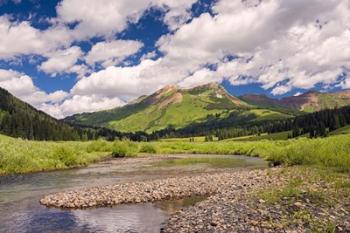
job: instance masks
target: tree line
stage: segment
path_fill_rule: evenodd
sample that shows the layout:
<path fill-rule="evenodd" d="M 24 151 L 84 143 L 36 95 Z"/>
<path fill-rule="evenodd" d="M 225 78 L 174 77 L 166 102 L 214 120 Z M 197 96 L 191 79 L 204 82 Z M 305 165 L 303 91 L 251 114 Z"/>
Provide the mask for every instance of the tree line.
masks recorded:
<path fill-rule="evenodd" d="M 303 135 L 307 135 L 312 138 L 317 137 L 325 137 L 331 132 L 347 125 L 350 125 L 350 106 L 333 109 L 328 109 L 317 112 L 301 115 L 288 119 L 257 121 L 252 121 L 255 117 L 252 115 L 243 115 L 233 111 L 226 119 L 221 119 L 214 116 L 209 116 L 206 122 L 195 123 L 180 129 L 176 129 L 172 125 L 167 128 L 153 133 L 148 136 L 148 140 L 156 140 L 161 138 L 178 137 L 182 138 L 200 136 L 207 136 L 214 135 L 220 140 L 231 138 L 253 135 L 257 135 L 265 133 L 276 133 L 280 132 L 291 131 L 290 138 L 294 138 Z"/>
<path fill-rule="evenodd" d="M 0 133 L 13 137 L 34 140 L 48 140 L 57 141 L 80 140 L 92 140 L 100 138 L 104 138 L 108 140 L 122 139 L 127 138 L 131 140 L 144 140 L 145 133 L 130 134 L 118 132 L 113 130 L 101 127 L 93 127 L 69 124 L 65 122 L 56 119 L 50 116 L 45 113 L 34 108 L 30 105 L 18 99 L 5 90 L 0 87 Z"/>
<path fill-rule="evenodd" d="M 324 110 L 317 112 L 296 116 L 295 118 L 276 120 L 254 121 L 257 117 L 253 114 L 243 114 L 239 110 L 231 112 L 228 117 L 224 118 L 214 115 L 209 115 L 205 122 L 195 123 L 191 124 L 183 128 L 177 129 L 173 126 L 169 126 L 165 129 L 148 134 L 144 132 L 126 133 L 119 132 L 108 128 L 79 125 L 67 123 L 53 118 L 45 113 L 37 110 L 28 104 L 21 101 L 13 96 L 5 90 L 0 88 L 0 133 L 10 136 L 33 140 L 92 140 L 100 138 L 104 138 L 108 140 L 125 139 L 136 141 L 149 141 L 172 137 L 185 137 L 206 136 L 208 142 L 211 140 L 213 135 L 222 140 L 230 138 L 252 135 L 258 135 L 264 133 L 274 133 L 286 131 L 292 131 L 290 137 L 296 137 L 307 134 L 311 137 L 322 137 L 327 136 L 330 132 L 350 124 L 350 106 L 341 108 Z"/>

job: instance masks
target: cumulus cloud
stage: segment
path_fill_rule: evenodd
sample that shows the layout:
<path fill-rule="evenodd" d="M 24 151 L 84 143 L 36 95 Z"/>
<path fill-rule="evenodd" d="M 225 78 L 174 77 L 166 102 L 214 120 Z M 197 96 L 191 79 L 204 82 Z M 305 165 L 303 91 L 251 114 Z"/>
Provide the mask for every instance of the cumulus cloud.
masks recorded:
<path fill-rule="evenodd" d="M 172 26 L 176 24 L 175 18 L 183 18 L 187 13 L 187 11 L 196 0 L 139 0 L 137 1 L 121 0 L 116 1 L 112 0 L 85 0 L 83 5 L 80 0 L 63 0 L 56 8 L 58 16 L 57 21 L 64 23 L 78 23 L 78 24 L 73 31 L 73 34 L 76 39 L 84 39 L 96 36 L 103 36 L 109 38 L 113 37 L 115 33 L 123 31 L 130 22 L 137 22 L 146 10 L 152 7 L 158 7 L 167 10 L 166 17 L 166 21 Z"/>
<path fill-rule="evenodd" d="M 63 100 L 54 104 L 45 103 L 44 110 L 61 117 L 75 113 L 93 111 L 122 105 L 127 101 L 143 94 L 149 94 L 167 84 L 177 84 L 186 88 L 215 81 L 220 82 L 225 78 L 235 85 L 257 83 L 275 95 L 284 94 L 296 88 L 309 89 L 318 84 L 326 88 L 336 85 L 343 88 L 349 88 L 350 50 L 350 2 L 346 0 L 240 0 L 217 0 L 211 9 L 214 14 L 204 13 L 193 19 L 189 10 L 196 0 L 142 0 L 138 1 L 86 0 L 83 5 L 80 0 L 62 0 L 57 7 L 57 17 L 53 21 L 53 26 L 44 31 L 37 30 L 27 22 L 13 22 L 7 16 L 0 17 L 0 32 L 4 35 L 0 39 L 0 58 L 6 59 L 24 54 L 41 54 L 49 59 L 39 66 L 46 73 L 77 72 L 79 79 L 68 95 L 62 95 Z M 154 7 L 165 10 L 163 21 L 170 27 L 171 33 L 162 36 L 156 44 L 158 51 L 143 55 L 139 64 L 131 66 L 117 66 L 125 58 L 138 52 L 142 46 L 141 42 L 115 40 L 115 34 L 123 31 L 132 22 L 137 22 L 147 9 Z M 71 46 L 72 41 L 89 40 L 97 35 L 106 41 L 95 44 L 85 57 L 86 65 L 76 63 L 82 56 L 80 49 Z M 104 69 L 90 73 L 86 64 L 92 67 L 97 63 L 101 63 Z M 19 75 L 24 82 L 30 83 L 30 77 Z M 76 25 L 71 29 L 67 29 L 67 24 Z M 158 54 L 162 54 L 161 58 L 156 58 Z M 338 75 L 344 75 L 341 80 Z M 3 77 L 9 74 L 3 73 Z"/>
<path fill-rule="evenodd" d="M 88 64 L 93 65 L 96 63 L 102 63 L 103 66 L 106 67 L 118 64 L 122 61 L 127 57 L 136 53 L 141 49 L 143 45 L 141 42 L 129 40 L 114 40 L 107 42 L 100 42 L 96 44 L 92 47 L 90 51 L 87 55 L 85 59 Z"/>
<path fill-rule="evenodd" d="M 112 98 L 117 97 L 126 100 L 137 97 L 142 93 L 149 93 L 154 90 L 161 87 L 163 85 L 156 78 L 155 82 L 151 79 L 144 78 L 145 71 L 149 71 L 153 69 L 160 61 L 144 60 L 138 65 L 130 67 L 117 67 L 111 66 L 101 71 L 94 73 L 87 77 L 85 77 L 77 82 L 77 83 L 72 89 L 71 93 L 74 95 L 83 95 L 87 96 L 91 94 L 101 95 Z"/>
<path fill-rule="evenodd" d="M 327 85 L 336 81 L 338 76 L 342 71 L 343 67 L 349 67 L 350 50 L 350 20 L 349 16 L 350 2 L 345 0 L 340 1 L 332 0 L 328 1 L 314 0 L 306 2 L 301 0 L 292 1 L 282 0 L 260 1 L 240 1 L 220 0 L 213 8 L 215 15 L 203 14 L 180 28 L 175 34 L 164 36 L 158 43 L 160 50 L 167 55 L 163 60 L 175 63 L 179 67 L 185 67 L 189 73 L 194 72 L 209 63 L 219 64 L 216 75 L 229 79 L 233 84 L 260 83 L 266 89 L 273 88 L 272 93 L 277 95 L 286 93 L 294 87 L 303 88 L 310 88 L 319 83 Z M 226 62 L 222 59 L 227 55 L 234 55 L 240 58 Z M 288 81 L 283 85 L 277 85 L 283 81 Z"/>
<path fill-rule="evenodd" d="M 224 79 L 229 79 L 233 85 L 241 85 L 255 83 L 260 83 L 264 89 L 270 89 L 272 94 L 277 95 L 285 94 L 295 88 L 311 88 L 320 83 L 327 85 L 336 82 L 343 66 L 349 66 L 350 46 L 348 23 L 349 16 L 342 10 L 350 5 L 345 1 L 330 1 L 312 0 L 312 4 L 299 0 L 293 2 L 276 0 L 266 1 L 238 1 L 220 0 L 214 7 L 214 15 L 205 13 L 179 28 L 174 34 L 166 35 L 158 41 L 159 50 L 166 55 L 155 61 L 145 59 L 138 65 L 131 67 L 111 67 L 93 74 L 80 80 L 72 90 L 72 94 L 87 95 L 91 93 L 128 100 L 142 94 L 147 94 L 166 84 L 175 83 L 185 88 L 212 82 L 220 82 Z M 213 69 L 207 68 L 207 64 L 215 64 Z M 234 55 L 235 59 L 225 59 L 229 55 Z"/>
<path fill-rule="evenodd" d="M 45 31 L 41 31 L 31 26 L 29 21 L 25 21 L 19 22 L 15 21 L 11 21 L 10 17 L 5 15 L 6 16 L 0 16 L 0 59 L 11 59 L 17 56 L 24 55 L 37 54 L 41 55 L 51 51 L 54 51 L 60 47 L 69 45 L 72 40 L 69 31 L 66 27 L 57 25 L 51 27 Z"/>
<path fill-rule="evenodd" d="M 27 75 L 21 73 L 16 71 L 10 70 L 6 70 L 0 69 L 0 87 L 4 88 L 17 97 L 29 103 L 38 108 L 41 108 L 44 103 L 54 104 L 59 102 L 65 99 L 68 95 L 68 93 L 61 91 L 57 91 L 49 94 L 41 90 L 34 85 L 32 78 Z"/>
<path fill-rule="evenodd" d="M 52 76 L 56 76 L 57 74 L 64 73 L 81 73 L 81 70 L 77 69 L 75 65 L 78 60 L 78 59 L 82 57 L 83 53 L 80 48 L 81 47 L 75 46 L 74 46 L 67 49 L 61 50 L 56 51 L 48 55 L 48 60 L 44 62 L 40 65 L 39 69 L 49 74 L 52 74 Z"/>
<path fill-rule="evenodd" d="M 109 109 L 124 105 L 125 103 L 117 97 L 111 98 L 106 97 L 97 95 L 82 96 L 78 95 L 75 95 L 71 97 L 60 103 L 54 104 L 43 104 L 40 109 L 57 118 L 60 119 L 73 114 L 87 112 L 92 112 Z"/>
<path fill-rule="evenodd" d="M 192 75 L 186 78 L 182 81 L 178 83 L 179 86 L 186 89 L 187 88 L 191 88 L 195 87 L 199 85 L 203 85 L 214 82 L 218 82 L 222 81 L 222 77 L 221 77 L 215 74 L 217 73 L 207 68 L 205 68 L 198 71 L 197 71 Z"/>

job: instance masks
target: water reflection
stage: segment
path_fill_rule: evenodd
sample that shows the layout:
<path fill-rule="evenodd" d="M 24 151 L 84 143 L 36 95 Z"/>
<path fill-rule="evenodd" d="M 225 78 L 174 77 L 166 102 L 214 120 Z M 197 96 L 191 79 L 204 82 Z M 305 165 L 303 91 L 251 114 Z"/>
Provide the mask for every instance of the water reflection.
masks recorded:
<path fill-rule="evenodd" d="M 113 208 L 94 209 L 88 210 L 79 210 L 73 211 L 76 221 L 79 227 L 89 226 L 88 228 L 97 232 L 160 232 L 160 227 L 162 223 L 166 220 L 165 212 L 156 207 L 152 204 L 148 203 L 149 204 L 128 205 L 124 205 Z"/>
<path fill-rule="evenodd" d="M 0 233 L 24 233 L 89 232 L 134 232 L 151 233 L 160 231 L 161 223 L 165 221 L 169 214 L 203 199 L 196 197 L 184 200 L 168 201 L 152 204 L 123 205 L 112 208 L 103 208 L 83 210 L 70 210 L 52 209 L 44 207 L 39 204 L 39 199 L 43 196 L 47 194 L 70 189 L 123 182 L 137 181 L 162 177 L 173 176 L 203 172 L 203 167 L 194 166 L 180 167 L 166 167 L 166 169 L 153 168 L 151 165 L 157 159 L 139 159 L 122 161 L 116 160 L 112 161 L 108 161 L 85 168 L 61 171 L 23 175 L 0 177 Z M 254 158 L 247 158 L 247 163 L 261 165 L 262 161 Z"/>

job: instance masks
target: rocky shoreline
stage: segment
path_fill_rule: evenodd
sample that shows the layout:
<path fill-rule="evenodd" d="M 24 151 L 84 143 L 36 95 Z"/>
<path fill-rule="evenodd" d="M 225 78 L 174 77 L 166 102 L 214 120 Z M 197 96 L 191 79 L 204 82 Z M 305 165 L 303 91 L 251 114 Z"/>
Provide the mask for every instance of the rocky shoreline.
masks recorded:
<path fill-rule="evenodd" d="M 345 182 L 344 187 L 350 186 L 350 179 L 342 177 L 334 181 L 326 181 L 311 172 L 311 169 L 301 170 L 297 168 L 272 168 L 260 170 L 246 170 L 226 171 L 209 174 L 201 174 L 171 178 L 104 186 L 64 192 L 49 195 L 40 200 L 40 203 L 49 207 L 70 208 L 79 208 L 100 207 L 132 203 L 154 202 L 163 200 L 180 199 L 193 196 L 209 196 L 209 198 L 192 206 L 176 212 L 165 222 L 161 232 L 167 233 L 196 232 L 210 233 L 219 232 L 286 232 L 292 233 L 303 232 L 350 232 L 350 203 L 349 196 L 350 190 L 337 188 L 338 182 Z"/>
<path fill-rule="evenodd" d="M 46 196 L 40 200 L 40 203 L 48 207 L 69 208 L 79 208 L 100 207 L 111 206 L 121 204 L 138 203 L 153 202 L 162 200 L 179 199 L 194 196 L 206 196 L 215 194 L 221 192 L 223 187 L 229 187 L 235 190 L 240 190 L 255 186 L 262 186 L 267 184 L 271 184 L 272 180 L 266 178 L 267 170 L 244 170 L 246 171 L 226 172 L 211 174 L 205 174 L 162 179 L 158 179 L 150 181 L 128 183 L 89 188 L 73 191 L 62 192 Z"/>
<path fill-rule="evenodd" d="M 268 182 L 273 181 L 267 189 L 262 189 L 260 184 L 253 189 L 232 189 L 227 186 L 222 187 L 221 191 L 202 202 L 198 203 L 194 206 L 179 211 L 170 217 L 161 232 L 164 233 L 183 233 L 187 232 L 214 233 L 220 232 L 225 233 L 232 232 L 243 233 L 250 232 L 255 233 L 266 232 L 270 233 L 277 232 L 285 233 L 324 232 L 342 232 L 346 233 L 350 232 L 350 205 L 349 194 L 350 190 L 337 188 L 339 181 L 344 182 L 343 177 L 334 183 L 325 181 L 321 179 L 314 179 L 314 174 L 296 169 L 284 170 L 279 173 L 273 172 L 269 174 L 275 177 L 274 179 L 267 178 Z M 290 185 L 289 182 L 297 179 L 304 180 L 304 185 Z M 277 198 L 273 195 L 277 195 L 278 200 L 272 201 L 268 199 L 272 197 Z M 266 191 L 271 196 L 264 197 Z M 349 180 L 342 184 L 349 185 Z"/>

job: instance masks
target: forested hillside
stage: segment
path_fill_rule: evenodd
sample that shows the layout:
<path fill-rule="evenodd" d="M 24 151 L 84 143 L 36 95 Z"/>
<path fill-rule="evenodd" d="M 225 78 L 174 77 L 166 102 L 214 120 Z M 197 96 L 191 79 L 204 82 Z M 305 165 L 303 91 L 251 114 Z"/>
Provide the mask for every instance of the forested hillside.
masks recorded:
<path fill-rule="evenodd" d="M 256 118 L 252 115 L 243 115 L 233 112 L 226 118 L 222 119 L 213 117 L 209 117 L 207 121 L 199 123 L 195 123 L 180 129 L 169 127 L 166 129 L 155 132 L 149 136 L 152 139 L 156 139 L 170 137 L 189 137 L 215 135 L 220 140 L 251 135 L 259 135 L 265 133 L 276 133 L 290 131 L 289 136 L 291 138 L 302 136 L 308 136 L 312 138 L 317 137 L 324 137 L 337 130 L 347 125 L 350 125 L 350 106 L 345 106 L 347 107 L 332 109 L 328 109 L 312 113 L 297 116 L 292 118 L 276 119 L 275 120 L 267 119 L 260 121 L 256 121 Z"/>
<path fill-rule="evenodd" d="M 78 140 L 91 139 L 95 138 L 95 130 L 89 129 L 83 129 L 78 127 L 74 127 L 55 119 L 41 111 L 37 110 L 28 104 L 18 99 L 5 90 L 0 87 L 0 132 L 9 136 L 37 140 Z"/>

